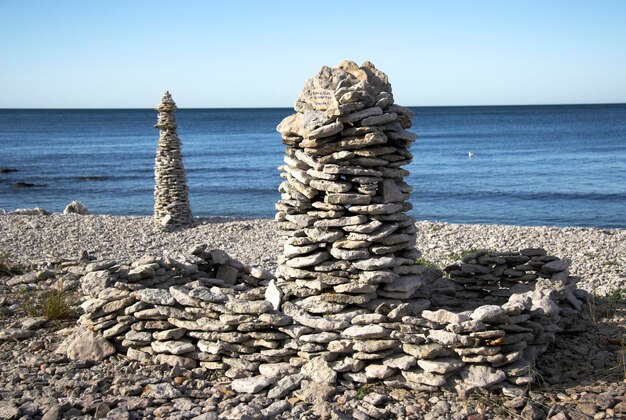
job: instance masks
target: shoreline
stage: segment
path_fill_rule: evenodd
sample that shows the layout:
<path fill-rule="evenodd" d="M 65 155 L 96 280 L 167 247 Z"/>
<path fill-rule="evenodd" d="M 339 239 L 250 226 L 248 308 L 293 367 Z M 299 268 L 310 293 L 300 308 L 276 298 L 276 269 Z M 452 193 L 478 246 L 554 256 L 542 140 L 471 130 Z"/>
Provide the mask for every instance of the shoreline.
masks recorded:
<path fill-rule="evenodd" d="M 230 217 L 216 217 L 196 218 L 190 227 L 164 232 L 155 227 L 151 216 L 69 215 L 54 213 L 48 216 L 0 215 L 0 252 L 14 263 L 29 264 L 67 258 L 75 258 L 84 250 L 99 259 L 135 259 L 147 254 L 182 254 L 194 245 L 207 243 L 210 247 L 221 249 L 245 263 L 273 270 L 281 252 L 282 236 L 273 219 Z M 442 267 L 453 263 L 465 252 L 471 249 L 488 249 L 494 251 L 514 251 L 529 247 L 542 247 L 552 255 L 572 260 L 571 274 L 582 278 L 578 287 L 600 295 L 606 295 L 614 291 L 626 288 L 626 229 L 575 227 L 527 226 L 480 224 L 458 224 L 442 222 L 417 221 L 417 246 L 424 261 Z"/>

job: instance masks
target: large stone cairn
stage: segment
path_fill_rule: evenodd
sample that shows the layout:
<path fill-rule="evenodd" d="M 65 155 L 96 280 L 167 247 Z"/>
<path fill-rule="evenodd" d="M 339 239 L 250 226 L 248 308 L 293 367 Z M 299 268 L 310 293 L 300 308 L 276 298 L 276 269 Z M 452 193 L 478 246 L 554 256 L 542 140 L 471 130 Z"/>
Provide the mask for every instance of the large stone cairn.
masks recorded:
<path fill-rule="evenodd" d="M 394 104 L 387 77 L 368 62 L 361 66 L 344 61 L 335 68 L 323 67 L 317 76 L 307 81 L 296 105 L 297 113 L 285 119 L 278 127 L 287 146 L 277 221 L 288 234 L 276 274 L 240 263 L 221 251 L 198 245 L 182 256 L 146 256 L 134 262 L 103 261 L 87 264 L 81 281 L 83 290 L 91 298 L 84 302 L 80 325 L 128 356 L 141 362 L 223 371 L 235 393 L 265 393 L 269 399 L 281 400 L 292 393 L 301 396 L 311 390 L 333 389 L 336 384 L 350 388 L 373 382 L 425 391 L 449 389 L 466 396 L 477 388 L 522 397 L 535 379 L 536 360 L 561 333 L 578 333 L 587 293 L 576 288 L 577 278 L 569 275 L 570 260 L 547 255 L 544 249 L 529 248 L 516 252 L 475 251 L 444 271 L 416 263 L 414 220 L 404 213 L 412 207 L 406 202 L 411 189 L 402 179 L 409 173 L 400 167 L 412 160 L 408 148 L 417 136 L 410 132 L 411 112 Z M 158 125 L 173 131 L 173 103 L 166 93 Z M 12 279 L 10 286 L 31 281 L 27 277 Z"/>
<path fill-rule="evenodd" d="M 177 133 L 177 127 L 175 114 L 177 107 L 169 92 L 165 91 L 160 103 L 157 107 L 158 117 L 155 127 L 160 129 L 158 145 L 155 161 L 155 179 L 156 183 L 154 195 L 155 199 L 154 212 L 154 217 L 157 224 L 164 227 L 171 226 L 182 226 L 192 222 L 192 215 L 188 195 L 188 190 L 181 149 L 181 143 Z"/>
<path fill-rule="evenodd" d="M 373 307 L 369 303 L 379 298 L 406 299 L 413 298 L 423 281 L 416 275 L 421 268 L 414 263 L 419 254 L 415 249 L 415 220 L 406 214 L 412 207 L 407 201 L 412 188 L 403 180 L 409 173 L 400 167 L 411 162 L 410 144 L 416 140 L 416 134 L 407 130 L 412 124 L 412 111 L 394 104 L 388 77 L 367 61 L 360 67 L 353 62 L 345 61 L 334 68 L 323 67 L 316 76 L 307 81 L 295 105 L 296 113 L 284 119 L 277 128 L 286 146 L 285 165 L 280 167 L 284 179 L 279 188 L 283 198 L 276 204 L 278 225 L 289 233 L 277 274 L 280 285 L 290 300 L 284 306 L 286 312 L 297 309 L 316 316 L 335 314 L 350 308 Z M 342 323 L 338 322 L 333 330 L 339 330 Z"/>

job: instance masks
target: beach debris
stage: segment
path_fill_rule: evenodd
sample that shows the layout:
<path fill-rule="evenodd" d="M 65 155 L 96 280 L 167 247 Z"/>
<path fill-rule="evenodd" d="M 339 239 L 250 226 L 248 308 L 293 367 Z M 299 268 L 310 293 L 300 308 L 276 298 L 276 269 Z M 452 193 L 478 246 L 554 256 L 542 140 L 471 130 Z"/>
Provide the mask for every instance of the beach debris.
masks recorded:
<path fill-rule="evenodd" d="M 63 212 L 64 215 L 72 214 L 85 215 L 89 215 L 90 213 L 87 207 L 79 201 L 75 200 L 74 200 L 66 206 Z"/>
<path fill-rule="evenodd" d="M 160 130 L 155 162 L 154 218 L 158 226 L 164 227 L 189 225 L 193 220 L 188 194 L 188 189 L 181 148 L 181 142 L 178 136 L 175 114 L 177 107 L 169 92 L 165 91 L 160 103 L 157 107 L 158 117 L 155 127 Z"/>

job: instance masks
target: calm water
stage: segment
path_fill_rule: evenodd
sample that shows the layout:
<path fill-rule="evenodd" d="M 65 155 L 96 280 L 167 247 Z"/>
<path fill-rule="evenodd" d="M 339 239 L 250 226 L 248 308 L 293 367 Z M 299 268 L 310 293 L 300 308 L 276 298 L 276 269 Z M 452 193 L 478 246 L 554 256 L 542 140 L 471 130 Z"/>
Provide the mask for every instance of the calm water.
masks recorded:
<path fill-rule="evenodd" d="M 411 200 L 415 207 L 411 214 L 418 219 L 463 223 L 484 223 L 571 226 L 626 227 L 626 105 L 591 105 L 585 106 L 451 107 L 415 108 L 414 129 L 420 137 L 410 150 L 415 156 L 408 181 L 416 188 Z M 0 208 L 39 207 L 58 212 L 73 199 L 81 200 L 92 212 L 120 215 L 151 215 L 153 200 L 153 162 L 158 132 L 153 126 L 156 116 L 153 110 L 0 110 L 0 167 L 17 168 L 18 172 L 0 174 Z M 273 217 L 280 179 L 276 166 L 281 165 L 283 148 L 274 126 L 293 111 L 289 109 L 190 109 L 178 111 L 179 134 L 182 140 L 193 212 L 197 216 Z M 37 184 L 31 188 L 13 188 L 16 181 Z"/>

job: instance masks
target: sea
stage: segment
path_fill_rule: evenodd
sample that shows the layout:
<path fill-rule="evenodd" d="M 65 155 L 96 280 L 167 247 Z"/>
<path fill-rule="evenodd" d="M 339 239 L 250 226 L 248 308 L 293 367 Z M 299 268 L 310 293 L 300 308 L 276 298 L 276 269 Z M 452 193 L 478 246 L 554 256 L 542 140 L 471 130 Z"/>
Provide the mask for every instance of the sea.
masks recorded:
<path fill-rule="evenodd" d="M 413 129 L 419 138 L 410 148 L 415 160 L 406 167 L 411 173 L 407 180 L 415 189 L 410 200 L 414 207 L 410 214 L 419 220 L 466 223 L 626 228 L 626 104 L 600 105 L 414 107 Z M 0 209 L 42 207 L 50 211 L 60 212 L 71 200 L 80 200 L 94 214 L 129 215 L 152 215 L 154 180 L 153 167 L 158 134 L 155 111 L 148 109 L 59 110 L 55 109 L 0 109 L 0 168 L 17 170 L 0 172 Z M 281 165 L 284 149 L 275 125 L 294 111 L 286 108 L 258 109 L 180 109 L 177 113 L 179 135 L 182 141 L 192 209 L 195 216 L 224 216 L 242 218 L 270 218 L 274 216 L 274 204 L 280 197 L 277 188 L 281 180 L 277 166 Z M 33 184 L 29 187 L 16 187 L 19 183 Z"/>

